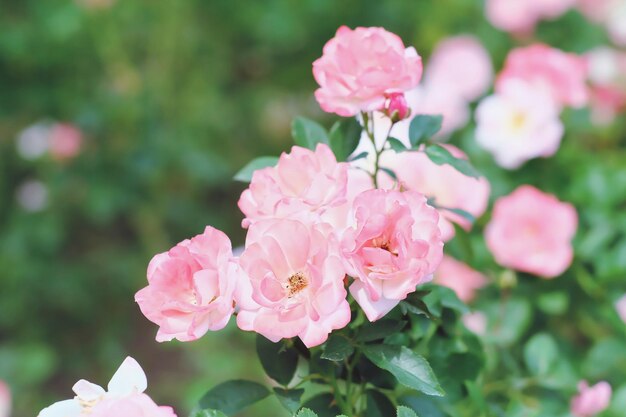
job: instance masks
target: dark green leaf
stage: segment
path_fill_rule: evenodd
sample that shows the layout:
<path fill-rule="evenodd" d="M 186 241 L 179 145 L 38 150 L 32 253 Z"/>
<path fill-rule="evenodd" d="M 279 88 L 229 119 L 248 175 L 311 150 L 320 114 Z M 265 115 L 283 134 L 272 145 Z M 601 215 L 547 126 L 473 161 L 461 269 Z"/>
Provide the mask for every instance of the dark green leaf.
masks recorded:
<path fill-rule="evenodd" d="M 300 404 L 301 398 L 304 392 L 304 389 L 286 389 L 275 387 L 273 390 L 275 395 L 282 405 L 289 413 L 293 415 L 300 408 Z"/>
<path fill-rule="evenodd" d="M 388 417 L 393 415 L 395 409 L 393 404 L 387 396 L 379 391 L 370 389 L 366 390 L 366 399 L 367 407 L 365 413 L 365 417 Z"/>
<path fill-rule="evenodd" d="M 323 143 L 328 144 L 329 141 L 327 132 L 321 125 L 314 121 L 303 117 L 296 117 L 292 123 L 292 135 L 296 145 L 310 149 L 314 149 L 318 143 Z"/>
<path fill-rule="evenodd" d="M 256 158 L 250 162 L 239 171 L 233 178 L 234 180 L 242 182 L 250 182 L 253 174 L 256 170 L 268 167 L 271 167 L 276 165 L 278 161 L 279 157 L 269 156 L 265 156 Z"/>
<path fill-rule="evenodd" d="M 364 152 L 361 152 L 355 156 L 349 159 L 349 161 L 354 161 L 365 158 L 368 156 L 368 152 L 366 151 L 362 151 Z"/>
<path fill-rule="evenodd" d="M 475 178 L 480 178 L 480 174 L 471 164 L 468 160 L 454 157 L 447 149 L 440 145 L 429 145 L 425 150 L 426 154 L 433 163 L 440 165 L 448 164 L 463 174 Z"/>
<path fill-rule="evenodd" d="M 329 137 L 330 146 L 338 161 L 345 161 L 355 150 L 360 140 L 362 131 L 362 127 L 355 117 L 336 122 L 330 130 Z"/>
<path fill-rule="evenodd" d="M 416 115 L 411 121 L 409 129 L 409 139 L 412 147 L 415 148 L 424 141 L 431 138 L 433 136 L 441 129 L 443 119 L 441 115 Z"/>
<path fill-rule="evenodd" d="M 380 170 L 384 172 L 388 175 L 395 181 L 399 180 L 398 179 L 396 174 L 395 173 L 395 172 L 388 168 L 384 167 L 379 167 L 379 171 Z"/>
<path fill-rule="evenodd" d="M 530 324 L 533 312 L 528 299 L 515 297 L 504 301 L 495 301 L 486 305 L 485 308 L 487 315 L 490 319 L 487 332 L 485 338 L 500 345 L 509 346 L 519 340 Z"/>
<path fill-rule="evenodd" d="M 527 367 L 531 374 L 539 376 L 545 376 L 554 368 L 559 358 L 559 350 L 557 345 L 551 336 L 545 333 L 538 333 L 531 338 L 526 344 L 524 348 L 524 359 Z"/>
<path fill-rule="evenodd" d="M 333 361 L 342 361 L 350 356 L 354 352 L 354 348 L 350 342 L 345 336 L 338 334 L 331 334 L 328 340 L 325 344 L 321 358 Z"/>
<path fill-rule="evenodd" d="M 298 413 L 296 417 L 318 417 L 318 415 L 311 410 L 306 408 L 302 408 Z"/>
<path fill-rule="evenodd" d="M 356 340 L 362 342 L 368 342 L 383 339 L 388 336 L 402 330 L 407 322 L 401 320 L 381 319 L 375 322 L 363 324 L 360 329 Z"/>
<path fill-rule="evenodd" d="M 397 409 L 397 417 L 418 417 L 414 411 L 407 407 L 403 406 L 399 406 Z"/>
<path fill-rule="evenodd" d="M 363 352 L 375 365 L 392 373 L 400 383 L 428 395 L 441 396 L 444 394 L 428 362 L 421 356 L 404 346 L 382 345 L 372 345 L 364 347 Z"/>
<path fill-rule="evenodd" d="M 406 146 L 398 139 L 397 138 L 389 137 L 387 141 L 389 144 L 391 149 L 397 152 L 403 152 L 408 150 Z"/>
<path fill-rule="evenodd" d="M 460 313 L 468 313 L 469 309 L 458 297 L 454 291 L 449 288 L 437 285 L 433 285 L 432 290 L 429 294 L 423 297 L 423 300 L 427 307 L 429 312 L 433 314 L 436 317 L 441 317 L 442 311 L 444 307 L 457 311 Z"/>
<path fill-rule="evenodd" d="M 267 397 L 271 392 L 264 386 L 255 382 L 244 380 L 231 380 L 218 385 L 207 392 L 202 398 L 199 403 L 200 407 L 204 409 L 219 410 L 228 415 L 237 413 L 246 407 L 259 401 Z"/>
<path fill-rule="evenodd" d="M 282 385 L 286 385 L 290 382 L 294 375 L 298 364 L 298 354 L 295 349 L 286 347 L 284 340 L 275 344 L 261 335 L 257 335 L 256 340 L 256 350 L 261 363 L 267 375 Z"/>
<path fill-rule="evenodd" d="M 472 214 L 464 210 L 456 208 L 440 207 L 439 208 L 453 213 L 458 215 L 462 217 L 466 220 L 471 224 L 475 223 L 476 219 Z"/>
<path fill-rule="evenodd" d="M 315 412 L 320 417 L 335 417 L 341 412 L 337 406 L 333 395 L 329 393 L 324 393 L 316 396 L 306 401 L 303 407 L 311 410 Z"/>

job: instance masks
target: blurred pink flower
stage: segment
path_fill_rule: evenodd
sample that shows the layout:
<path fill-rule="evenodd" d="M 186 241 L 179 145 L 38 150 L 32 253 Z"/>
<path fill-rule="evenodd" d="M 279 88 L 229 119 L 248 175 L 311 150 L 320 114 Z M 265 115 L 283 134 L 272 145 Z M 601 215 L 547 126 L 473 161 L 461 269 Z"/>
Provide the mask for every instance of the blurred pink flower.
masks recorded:
<path fill-rule="evenodd" d="M 478 335 L 485 335 L 487 330 L 488 320 L 486 315 L 483 312 L 478 311 L 470 313 L 467 313 L 462 316 L 462 320 L 466 328 L 472 332 Z"/>
<path fill-rule="evenodd" d="M 496 92 L 500 92 L 511 79 L 522 80 L 529 84 L 529 87 L 543 89 L 549 93 L 555 102 L 562 106 L 581 107 L 587 103 L 588 97 L 588 92 L 586 84 L 587 66 L 584 58 L 575 54 L 567 53 L 544 44 L 535 44 L 530 46 L 514 49 L 507 56 L 504 68 L 498 77 L 496 84 Z"/>
<path fill-rule="evenodd" d="M 607 47 L 599 47 L 588 52 L 585 56 L 588 63 L 589 71 L 589 80 L 591 84 L 591 98 L 592 122 L 602 125 L 608 124 L 612 122 L 617 114 L 626 108 L 626 53 Z"/>
<path fill-rule="evenodd" d="M 340 206 L 346 202 L 346 192 L 348 163 L 338 163 L 331 149 L 326 144 L 318 144 L 315 151 L 294 146 L 289 154 L 283 152 L 276 167 L 270 167 L 255 171 L 248 189 L 244 190 L 238 202 L 239 207 L 246 217 L 242 223 L 242 227 L 247 227 L 255 221 L 268 218 L 285 218 L 294 216 L 299 218 L 322 214 L 327 208 Z"/>
<path fill-rule="evenodd" d="M 569 203 L 560 202 L 555 196 L 545 193 L 529 185 L 524 185 L 519 187 L 509 195 L 498 199 L 494 205 L 493 216 L 485 230 L 485 237 L 487 246 L 494 256 L 497 263 L 505 267 L 533 274 L 545 278 L 553 278 L 563 273 L 572 262 L 573 252 L 571 241 L 577 231 L 578 219 L 575 208 Z"/>
<path fill-rule="evenodd" d="M 4 381 L 0 380 L 0 417 L 10 417 L 11 409 L 11 405 L 12 401 L 11 394 L 9 387 Z"/>
<path fill-rule="evenodd" d="M 462 35 L 448 38 L 438 43 L 426 66 L 424 77 L 424 83 L 436 87 L 444 87 L 455 92 L 465 100 L 471 102 L 483 95 L 489 88 L 493 79 L 493 70 L 490 55 L 477 38 L 470 35 Z"/>
<path fill-rule="evenodd" d="M 538 21 L 546 19 L 555 19 L 564 13 L 575 4 L 576 0 L 487 0 L 486 5 L 486 14 L 489 21 L 496 27 L 504 31 L 522 34 L 529 34 L 533 32 Z"/>
<path fill-rule="evenodd" d="M 275 219 L 256 222 L 250 226 L 246 240 L 246 248 L 240 258 L 240 264 L 249 279 L 249 287 L 246 292 L 239 293 L 237 301 L 240 308 L 237 317 L 237 324 L 243 330 L 257 332 L 274 342 L 284 338 L 299 337 L 308 348 L 325 343 L 332 330 L 345 327 L 351 319 L 350 308 L 346 298 L 347 294 L 344 284 L 345 270 L 340 257 L 336 240 L 323 229 L 324 225 L 306 225 L 296 220 Z"/>
<path fill-rule="evenodd" d="M 315 93 L 315 97 L 324 111 L 334 113 L 346 117 L 353 116 L 363 111 L 368 112 L 382 109 L 389 94 L 405 92 L 417 86 L 422 76 L 422 61 L 413 47 L 406 48 L 399 36 L 377 27 L 359 27 L 353 30 L 343 25 L 337 31 L 335 37 L 328 41 L 324 47 L 322 56 L 313 63 L 313 74 L 320 87 Z"/>
<path fill-rule="evenodd" d="M 144 315 L 151 321 L 160 326 L 155 340 L 162 342 L 171 340 L 175 338 L 181 341 L 189 341 L 196 340 L 210 330 L 219 330 L 226 326 L 234 310 L 234 294 L 240 273 L 232 254 L 230 241 L 224 233 L 207 225 L 203 234 L 182 242 L 167 252 L 156 255 L 149 264 L 147 273 L 149 285 L 136 293 L 135 299 Z"/>
<path fill-rule="evenodd" d="M 454 290 L 458 297 L 463 301 L 467 303 L 474 299 L 476 291 L 487 284 L 487 280 L 484 275 L 465 264 L 449 256 L 445 255 L 435 273 L 435 277 L 434 282 L 440 285 L 445 286 Z"/>
<path fill-rule="evenodd" d="M 456 89 L 453 84 L 432 84 L 428 83 L 421 86 L 407 93 L 407 99 L 409 102 L 413 115 L 425 114 L 430 115 L 443 115 L 442 128 L 435 136 L 437 138 L 445 138 L 455 131 L 467 125 L 470 119 L 470 111 L 468 103 Z M 401 130 L 405 131 L 400 136 L 405 137 L 408 145 L 408 131 L 412 117 Z M 393 135 L 402 128 L 394 128 Z"/>
<path fill-rule="evenodd" d="M 621 319 L 626 323 L 626 294 L 625 294 L 615 303 L 615 307 L 618 314 Z"/>
<path fill-rule="evenodd" d="M 611 386 L 607 382 L 602 381 L 593 386 L 590 387 L 586 381 L 580 381 L 578 385 L 578 394 L 571 401 L 571 413 L 577 417 L 592 417 L 608 408 L 612 394 Z"/>
<path fill-rule="evenodd" d="M 49 147 L 50 154 L 55 158 L 61 160 L 73 158 L 79 153 L 83 138 L 82 132 L 78 128 L 71 124 L 65 123 L 55 123 L 51 129 L 49 138 L 50 142 Z"/>
<path fill-rule="evenodd" d="M 362 193 L 355 199 L 353 213 L 356 223 L 354 227 L 345 232 L 342 242 L 342 253 L 345 258 L 349 274 L 356 278 L 349 290 L 363 310 L 370 321 L 378 320 L 386 314 L 420 284 L 430 281 L 433 273 L 441 261 L 443 244 L 438 226 L 438 215 L 435 209 L 427 205 L 425 196 L 412 190 L 404 192 L 383 190 L 370 190 Z"/>
<path fill-rule="evenodd" d="M 581 11 L 588 19 L 605 27 L 611 40 L 618 46 L 626 46 L 626 0 L 578 0 L 578 6 Z"/>
<path fill-rule="evenodd" d="M 476 111 L 476 139 L 479 145 L 491 153 L 499 166 L 509 169 L 516 169 L 529 159 L 539 157 L 550 157 L 558 150 L 565 129 L 559 117 L 559 110 L 548 95 L 542 90 L 538 90 L 519 80 L 512 79 L 500 85 L 499 92 L 482 100 Z"/>
<path fill-rule="evenodd" d="M 140 365 L 132 357 L 127 357 L 111 379 L 105 391 L 102 387 L 84 380 L 80 380 L 73 386 L 73 390 L 76 395 L 73 399 L 58 402 L 44 409 L 39 413 L 38 417 L 109 417 L 113 416 L 120 417 L 177 417 L 170 407 L 157 406 L 144 392 L 147 387 L 146 375 Z"/>
<path fill-rule="evenodd" d="M 390 151 L 383 154 L 381 158 L 381 165 L 394 171 L 403 187 L 409 190 L 417 191 L 434 200 L 434 205 L 450 209 L 461 209 L 478 218 L 484 213 L 487 207 L 490 193 L 490 184 L 484 177 L 477 179 L 464 175 L 449 165 L 438 165 L 434 163 L 422 152 L 409 152 L 397 153 Z M 467 230 L 471 230 L 471 223 L 464 217 L 449 210 L 440 209 L 439 225 L 444 242 L 454 238 L 455 231 L 452 223 L 456 223 Z M 452 145 L 442 145 L 456 157 L 466 159 L 467 157 L 464 152 Z M 393 187 L 393 181 L 383 172 L 379 181 L 384 188 Z"/>

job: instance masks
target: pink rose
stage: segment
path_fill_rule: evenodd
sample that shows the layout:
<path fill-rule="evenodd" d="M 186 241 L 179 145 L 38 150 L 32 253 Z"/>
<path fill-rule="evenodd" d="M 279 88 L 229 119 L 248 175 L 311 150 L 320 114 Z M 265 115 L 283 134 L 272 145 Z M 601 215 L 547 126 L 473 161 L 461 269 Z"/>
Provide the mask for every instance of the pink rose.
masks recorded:
<path fill-rule="evenodd" d="M 11 404 L 12 400 L 11 397 L 11 393 L 8 385 L 0 379 L 0 417 L 10 417 L 11 409 Z"/>
<path fill-rule="evenodd" d="M 405 119 L 410 115 L 410 109 L 404 94 L 402 93 L 392 93 L 387 100 L 384 109 L 384 113 L 391 119 L 395 122 Z"/>
<path fill-rule="evenodd" d="M 120 366 L 109 382 L 106 390 L 100 386 L 85 380 L 78 381 L 72 388 L 76 395 L 71 399 L 57 402 L 39 412 L 38 417 L 172 417 L 177 417 L 170 407 L 158 407 L 144 392 L 147 387 L 147 378 L 141 366 L 132 357 L 127 357 Z"/>
<path fill-rule="evenodd" d="M 425 114 L 430 115 L 443 115 L 442 128 L 435 136 L 439 138 L 447 137 L 455 131 L 467 125 L 470 119 L 470 111 L 468 103 L 456 89 L 453 84 L 441 84 L 427 83 L 407 93 L 407 99 L 409 102 L 413 115 Z M 408 144 L 408 132 L 410 124 L 409 119 L 403 129 L 399 126 L 394 128 L 393 134 L 402 129 L 404 134 L 400 134 L 400 139 L 405 137 Z"/>
<path fill-rule="evenodd" d="M 242 223 L 242 227 L 247 227 L 255 221 L 268 218 L 307 217 L 321 214 L 329 208 L 340 206 L 346 202 L 346 192 L 348 163 L 338 163 L 331 149 L 326 144 L 318 144 L 315 151 L 295 146 L 289 154 L 283 152 L 276 167 L 270 167 L 255 171 L 248 189 L 242 193 L 238 203 L 240 209 L 246 216 Z"/>
<path fill-rule="evenodd" d="M 482 100 L 476 110 L 476 139 L 479 145 L 491 153 L 499 166 L 509 169 L 516 169 L 529 159 L 552 156 L 558 149 L 565 129 L 559 117 L 559 109 L 544 91 L 535 89 L 520 80 L 509 80 L 506 84 L 502 84 L 498 93 Z"/>
<path fill-rule="evenodd" d="M 621 52 L 607 47 L 599 47 L 587 53 L 586 58 L 589 69 L 588 74 L 591 85 L 591 97 L 592 119 L 596 124 L 605 125 L 611 123 L 617 114 L 626 108 L 626 53 Z"/>
<path fill-rule="evenodd" d="M 536 275 L 545 278 L 553 278 L 563 273 L 572 262 L 573 252 L 571 241 L 576 232 L 578 221 L 576 210 L 571 204 L 562 202 L 552 195 L 544 193 L 528 184 L 519 187 L 509 195 L 498 199 L 494 205 L 493 216 L 485 231 L 486 244 L 494 256 L 497 263 L 503 266 Z"/>
<path fill-rule="evenodd" d="M 576 0 L 487 0 L 486 7 L 486 14 L 489 21 L 496 27 L 504 31 L 522 34 L 526 35 L 532 33 L 538 21 L 545 19 L 555 19 L 561 15 L 574 5 Z"/>
<path fill-rule="evenodd" d="M 219 330 L 226 326 L 234 310 L 234 294 L 239 276 L 238 266 L 233 259 L 230 239 L 222 232 L 207 225 L 203 234 L 182 242 L 167 252 L 156 255 L 149 264 L 147 273 L 149 285 L 138 292 L 135 297 L 143 314 L 151 321 L 160 326 L 156 339 L 161 342 L 176 339 L 183 341 L 196 340 L 210 330 Z"/>
<path fill-rule="evenodd" d="M 237 324 L 243 330 L 256 332 L 275 342 L 283 338 L 299 337 L 308 348 L 325 343 L 332 330 L 345 327 L 350 320 L 350 308 L 346 298 L 347 294 L 344 284 L 345 270 L 341 260 L 335 240 L 323 224 L 307 225 L 295 220 L 275 219 L 256 222 L 250 226 L 246 240 L 246 247 L 240 259 L 240 265 L 249 278 L 249 290 L 239 294 L 237 301 L 241 309 L 237 316 Z"/>
<path fill-rule="evenodd" d="M 505 84 L 512 79 L 522 80 L 534 87 L 543 89 L 549 93 L 555 102 L 562 106 L 581 107 L 587 103 L 588 97 L 588 92 L 586 84 L 587 66 L 584 58 L 574 54 L 564 52 L 543 44 L 536 44 L 512 50 L 507 57 L 504 68 L 498 77 L 496 85 L 496 92 L 500 92 Z"/>
<path fill-rule="evenodd" d="M 611 386 L 605 381 L 600 382 L 590 388 L 586 380 L 578 383 L 578 394 L 571 400 L 571 413 L 577 417 L 592 417 L 608 408 L 612 394 Z"/>
<path fill-rule="evenodd" d="M 625 294 L 615 303 L 615 307 L 618 314 L 621 319 L 625 324 L 626 322 L 626 294 Z"/>
<path fill-rule="evenodd" d="M 482 274 L 463 263 L 449 256 L 445 255 L 435 273 L 435 277 L 434 282 L 438 284 L 453 289 L 461 301 L 468 302 L 474 299 L 476 291 L 487 284 L 487 280 Z"/>
<path fill-rule="evenodd" d="M 381 165 L 394 171 L 402 185 L 407 189 L 417 191 L 433 199 L 435 205 L 451 209 L 462 209 L 478 219 L 484 213 L 487 207 L 490 193 L 490 184 L 484 177 L 477 179 L 465 175 L 448 165 L 438 165 L 434 163 L 422 152 L 409 152 L 397 153 L 390 151 L 384 153 L 381 158 Z M 455 234 L 453 222 L 467 230 L 471 230 L 471 223 L 465 218 L 451 211 L 442 209 L 439 213 L 439 226 L 441 230 L 443 240 L 447 241 L 453 238 Z M 442 145 L 457 158 L 468 158 L 461 150 L 451 145 Z M 393 183 L 386 174 L 381 174 L 380 183 L 386 187 L 392 187 Z"/>
<path fill-rule="evenodd" d="M 349 290 L 363 310 L 370 321 L 379 320 L 410 293 L 415 291 L 417 285 L 430 281 L 442 258 L 443 244 L 438 226 L 438 212 L 427 204 L 424 195 L 414 191 L 403 192 L 383 190 L 370 190 L 362 193 L 355 199 L 353 211 L 356 225 L 346 232 L 342 241 L 342 251 L 350 274 L 356 278 Z"/>
<path fill-rule="evenodd" d="M 73 125 L 64 123 L 57 123 L 51 128 L 49 140 L 49 151 L 54 158 L 61 160 L 73 158 L 79 153 L 83 138 L 82 133 L 78 128 Z"/>
<path fill-rule="evenodd" d="M 406 48 L 398 36 L 383 29 L 375 27 L 369 28 L 359 27 L 353 30 L 343 25 L 338 30 L 335 37 L 326 43 L 323 50 L 323 55 L 313 63 L 313 74 L 320 87 L 314 94 L 323 111 L 334 113 L 346 117 L 353 116 L 363 111 L 368 112 L 381 109 L 390 94 L 405 92 L 417 86 L 422 74 L 422 61 L 413 47 Z"/>
<path fill-rule="evenodd" d="M 484 94 L 489 88 L 493 79 L 493 70 L 490 57 L 487 51 L 478 39 L 470 35 L 463 35 L 447 38 L 438 43 L 430 58 L 424 74 L 424 80 L 426 84 L 436 86 L 448 87 L 448 89 L 456 91 L 461 97 L 470 102 L 475 100 Z"/>
<path fill-rule="evenodd" d="M 176 417 L 176 415 L 171 407 L 159 406 L 148 396 L 142 393 L 133 394 L 121 399 L 109 399 L 101 401 L 92 408 L 89 417 Z"/>
<path fill-rule="evenodd" d="M 477 312 L 467 313 L 462 316 L 462 320 L 466 328 L 472 332 L 478 335 L 485 335 L 487 331 L 488 324 L 488 320 L 486 315 L 479 311 L 475 311 Z"/>

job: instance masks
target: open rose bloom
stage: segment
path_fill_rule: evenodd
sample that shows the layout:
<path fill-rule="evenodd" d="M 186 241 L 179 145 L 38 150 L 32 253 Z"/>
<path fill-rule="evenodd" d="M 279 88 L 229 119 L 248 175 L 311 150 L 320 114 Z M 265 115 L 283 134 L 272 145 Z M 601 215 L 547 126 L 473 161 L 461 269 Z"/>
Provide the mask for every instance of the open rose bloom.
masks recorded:
<path fill-rule="evenodd" d="M 593 417 L 608 408 L 612 394 L 612 387 L 605 381 L 600 382 L 593 386 L 589 386 L 587 381 L 581 381 L 578 385 L 578 394 L 571 400 L 571 413 L 576 417 Z"/>
<path fill-rule="evenodd" d="M 525 35 L 532 34 L 537 23 L 542 20 L 554 20 L 576 4 L 576 0 L 486 0 L 486 15 L 489 21 L 496 27 L 505 31 Z"/>
<path fill-rule="evenodd" d="M 485 240 L 490 251 L 500 265 L 546 278 L 553 278 L 562 274 L 572 262 L 573 252 L 571 241 L 577 231 L 578 219 L 576 211 L 571 204 L 559 201 L 555 196 L 544 193 L 531 186 L 525 185 L 516 189 L 513 193 L 497 200 L 494 207 L 492 219 L 485 229 Z"/>
<path fill-rule="evenodd" d="M 73 386 L 74 398 L 58 402 L 44 409 L 39 413 L 38 417 L 171 417 L 177 417 L 171 407 L 159 406 L 148 396 L 144 392 L 147 387 L 146 375 L 138 363 L 133 358 L 127 357 L 111 379 L 106 390 L 99 386 L 85 380 L 80 380 Z"/>

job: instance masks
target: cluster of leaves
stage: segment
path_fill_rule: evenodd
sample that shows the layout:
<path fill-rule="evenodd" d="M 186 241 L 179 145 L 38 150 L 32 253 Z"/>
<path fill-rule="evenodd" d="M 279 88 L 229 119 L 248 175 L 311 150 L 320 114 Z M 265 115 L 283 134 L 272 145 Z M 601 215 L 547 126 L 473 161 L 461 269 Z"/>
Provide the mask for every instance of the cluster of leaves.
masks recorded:
<path fill-rule="evenodd" d="M 392 415 L 409 416 L 412 411 L 432 410 L 442 412 L 476 392 L 476 381 L 484 364 L 483 350 L 476 336 L 465 329 L 459 317 L 468 309 L 450 289 L 432 285 L 412 294 L 384 318 L 372 323 L 368 322 L 358 308 L 353 308 L 353 320 L 348 327 L 332 333 L 327 341 L 319 347 L 308 349 L 295 338 L 274 343 L 258 335 L 255 348 L 266 375 L 277 384 L 270 388 L 252 381 L 236 380 L 225 382 L 213 388 L 204 395 L 192 416 L 235 415 L 246 407 L 269 396 L 274 396 L 291 415 L 305 416 L 334 417 L 341 413 L 354 417 L 387 417 Z"/>

